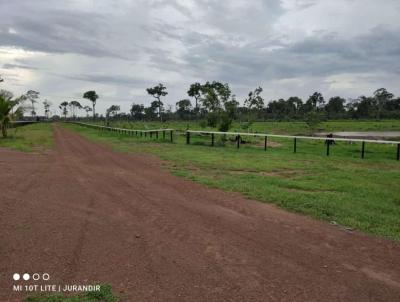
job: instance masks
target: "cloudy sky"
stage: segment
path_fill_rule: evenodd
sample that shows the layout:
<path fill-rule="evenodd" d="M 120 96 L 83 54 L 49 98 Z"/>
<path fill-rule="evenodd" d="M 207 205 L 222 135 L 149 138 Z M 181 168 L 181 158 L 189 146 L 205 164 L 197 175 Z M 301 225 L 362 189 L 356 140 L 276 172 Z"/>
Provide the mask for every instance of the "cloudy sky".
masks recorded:
<path fill-rule="evenodd" d="M 0 74 L 5 80 L 0 87 L 19 95 L 30 89 L 40 91 L 42 99 L 53 101 L 55 111 L 61 101 L 81 100 L 82 92 L 95 89 L 100 96 L 97 112 L 101 113 L 112 104 L 118 104 L 127 112 L 132 102 L 148 104 L 152 101 L 144 89 L 160 82 L 167 86 L 169 93 L 164 102 L 170 105 L 185 97 L 189 85 L 196 81 L 217 80 L 229 83 L 241 102 L 249 90 L 262 85 L 264 98 L 268 100 L 296 95 L 305 98 L 316 90 L 328 97 L 339 95 L 350 99 L 363 94 L 369 95 L 378 88 L 385 87 L 400 96 L 400 0 L 232 0 L 226 1 L 204 0 L 33 0 L 0 0 Z"/>

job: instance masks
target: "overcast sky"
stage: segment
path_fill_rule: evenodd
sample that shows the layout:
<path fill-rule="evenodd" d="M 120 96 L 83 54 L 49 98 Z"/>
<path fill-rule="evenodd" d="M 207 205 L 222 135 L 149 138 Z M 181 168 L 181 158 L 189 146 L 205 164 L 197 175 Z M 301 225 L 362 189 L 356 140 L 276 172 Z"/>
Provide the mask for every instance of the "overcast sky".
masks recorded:
<path fill-rule="evenodd" d="M 349 98 L 370 94 L 378 88 L 385 87 L 400 96 L 400 0 L 231 0 L 227 1 L 205 0 L 117 0 L 63 0 L 0 0 L 0 73 L 5 80 L 0 86 L 18 95 L 32 89 L 41 92 L 41 99 L 53 101 L 55 111 L 61 101 L 77 100 L 89 104 L 80 98 L 86 90 L 96 90 L 100 96 L 96 112 L 103 113 L 106 107 L 116 103 L 126 112 L 133 102 L 147 104 L 152 102 L 145 89 L 160 82 L 167 86 L 169 93 L 164 102 L 173 105 L 180 99 L 187 98 L 186 92 L 190 83 L 216 80 L 229 83 L 241 103 L 248 92 L 261 85 L 264 89 L 263 95 L 266 100 L 299 96 L 305 99 L 316 90 L 322 92 L 326 98 L 337 95 Z"/>

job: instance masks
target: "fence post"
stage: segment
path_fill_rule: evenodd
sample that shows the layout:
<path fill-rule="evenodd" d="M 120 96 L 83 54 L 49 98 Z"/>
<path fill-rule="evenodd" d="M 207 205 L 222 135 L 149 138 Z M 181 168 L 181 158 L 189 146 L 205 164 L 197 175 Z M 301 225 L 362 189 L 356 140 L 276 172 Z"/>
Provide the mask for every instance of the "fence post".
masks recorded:
<path fill-rule="evenodd" d="M 186 144 L 190 144 L 190 133 L 188 130 L 186 133 Z"/>
<path fill-rule="evenodd" d="M 328 157 L 330 153 L 330 142 L 327 141 L 326 143 L 327 147 L 326 154 Z"/>
<path fill-rule="evenodd" d="M 267 149 L 267 136 L 265 136 L 264 141 L 264 151 L 268 150 Z"/>
<path fill-rule="evenodd" d="M 150 138 L 152 138 L 152 133 L 154 132 L 150 131 L 149 134 L 150 132 Z"/>
<path fill-rule="evenodd" d="M 294 141 L 294 153 L 298 152 L 297 151 L 297 139 L 295 136 Z"/>
<path fill-rule="evenodd" d="M 156 132 L 156 137 L 157 141 L 159 137 L 159 134 L 157 130 Z"/>
<path fill-rule="evenodd" d="M 237 135 L 237 147 L 239 150 L 240 146 L 240 135 Z"/>
<path fill-rule="evenodd" d="M 145 136 L 146 139 L 147 136 L 147 132 L 144 132 Z"/>
<path fill-rule="evenodd" d="M 363 140 L 362 145 L 361 158 L 364 159 L 365 155 L 365 143 Z"/>
<path fill-rule="evenodd" d="M 165 140 L 165 130 L 163 130 L 163 140 Z"/>
<path fill-rule="evenodd" d="M 397 144 L 397 159 L 399 162 L 400 158 L 400 144 Z"/>
<path fill-rule="evenodd" d="M 173 141 L 173 130 L 171 130 L 170 133 L 170 140 L 172 144 Z"/>
<path fill-rule="evenodd" d="M 214 133 L 212 133 L 211 136 L 211 146 L 214 146 Z"/>

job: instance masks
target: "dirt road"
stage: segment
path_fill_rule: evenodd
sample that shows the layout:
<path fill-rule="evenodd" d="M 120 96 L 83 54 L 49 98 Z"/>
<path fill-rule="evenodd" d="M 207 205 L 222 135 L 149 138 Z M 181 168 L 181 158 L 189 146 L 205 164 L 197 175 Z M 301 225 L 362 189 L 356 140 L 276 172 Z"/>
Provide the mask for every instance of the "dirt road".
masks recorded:
<path fill-rule="evenodd" d="M 114 153 L 108 148 L 91 142 L 65 129 L 55 128 L 56 149 L 48 154 L 26 154 L 0 149 L 0 301 L 21 301 L 24 294 L 13 292 L 13 284 L 36 284 L 32 281 L 12 281 L 13 273 L 50 273 L 50 284 L 91 284 L 99 282 L 112 284 L 114 290 L 128 301 L 378 301 L 400 301 L 400 245 L 383 239 L 343 230 L 338 227 L 286 212 L 270 205 L 246 199 L 239 195 L 212 189 L 172 176 L 161 167 L 161 162 L 149 156 Z"/>

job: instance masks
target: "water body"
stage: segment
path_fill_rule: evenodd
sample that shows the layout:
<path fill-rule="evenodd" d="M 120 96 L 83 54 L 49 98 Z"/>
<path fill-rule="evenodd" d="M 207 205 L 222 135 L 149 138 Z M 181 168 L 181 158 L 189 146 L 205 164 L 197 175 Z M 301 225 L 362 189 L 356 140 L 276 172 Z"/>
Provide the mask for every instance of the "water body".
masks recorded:
<path fill-rule="evenodd" d="M 363 139 L 361 138 L 370 139 L 387 139 L 400 138 L 400 131 L 366 131 L 354 132 L 348 131 L 344 131 L 342 132 L 330 132 L 332 133 L 334 137 L 345 138 L 358 138 Z M 318 136 L 324 136 L 330 133 L 326 132 L 323 132 L 325 133 L 317 133 Z"/>

